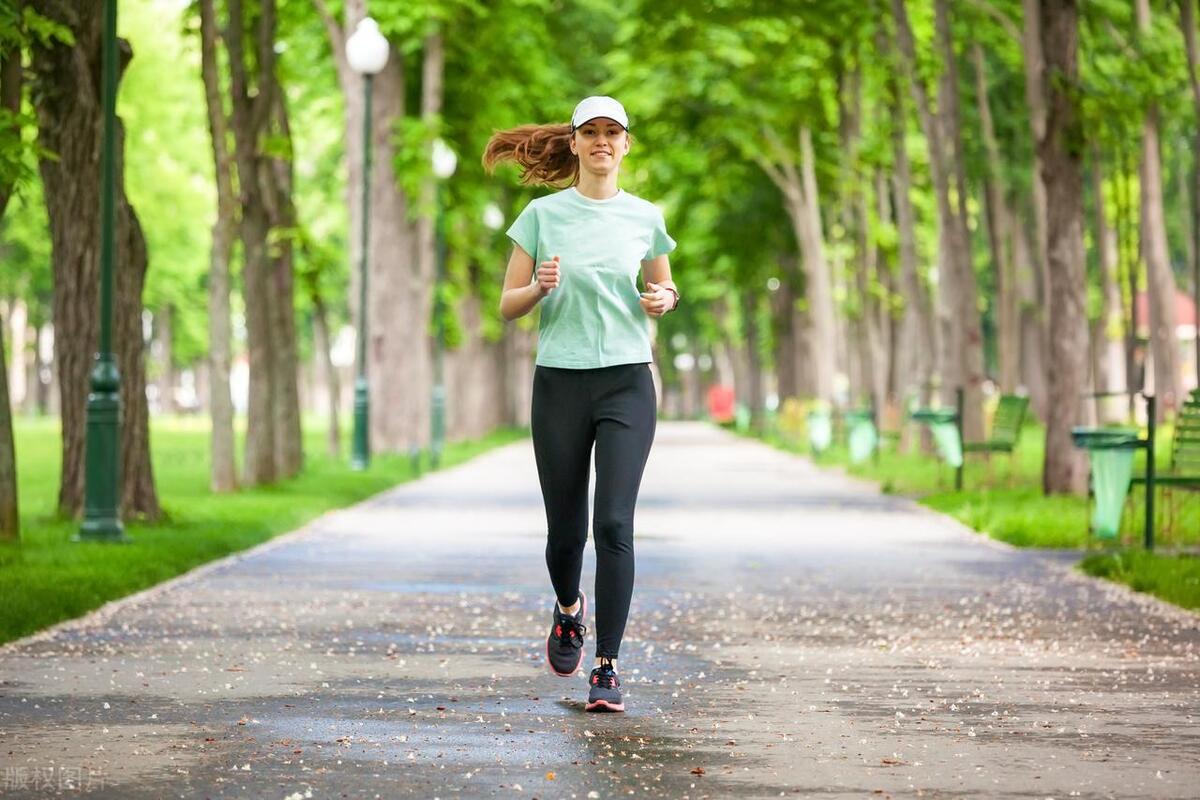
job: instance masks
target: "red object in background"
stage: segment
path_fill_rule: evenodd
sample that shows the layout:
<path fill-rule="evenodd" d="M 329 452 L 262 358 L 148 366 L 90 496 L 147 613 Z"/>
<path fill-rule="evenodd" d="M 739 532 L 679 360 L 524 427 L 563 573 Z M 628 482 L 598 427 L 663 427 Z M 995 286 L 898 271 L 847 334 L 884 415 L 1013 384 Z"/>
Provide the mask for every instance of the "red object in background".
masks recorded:
<path fill-rule="evenodd" d="M 725 385 L 711 385 L 707 392 L 707 402 L 710 415 L 716 422 L 728 422 L 734 418 L 735 397 L 733 388 Z"/>
<path fill-rule="evenodd" d="M 1197 320 L 1196 307 L 1192 298 L 1185 292 L 1177 289 L 1175 296 L 1175 314 L 1177 327 L 1194 326 Z M 1148 295 L 1144 290 L 1137 294 L 1138 336 L 1144 338 L 1149 338 L 1149 302 Z"/>

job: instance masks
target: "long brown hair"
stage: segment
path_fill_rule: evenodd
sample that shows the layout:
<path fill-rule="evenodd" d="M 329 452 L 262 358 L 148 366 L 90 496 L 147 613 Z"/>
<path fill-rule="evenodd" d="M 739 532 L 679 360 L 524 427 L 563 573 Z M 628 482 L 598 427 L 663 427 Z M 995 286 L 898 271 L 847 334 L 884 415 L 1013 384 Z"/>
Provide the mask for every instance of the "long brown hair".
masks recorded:
<path fill-rule="evenodd" d="M 486 146 L 482 159 L 483 167 L 491 174 L 499 163 L 510 161 L 521 166 L 521 183 L 526 185 L 537 184 L 561 186 L 569 186 L 577 183 L 579 172 L 579 161 L 577 156 L 571 152 L 569 143 L 573 135 L 571 124 L 549 124 L 545 125 L 527 124 L 493 134 Z"/>

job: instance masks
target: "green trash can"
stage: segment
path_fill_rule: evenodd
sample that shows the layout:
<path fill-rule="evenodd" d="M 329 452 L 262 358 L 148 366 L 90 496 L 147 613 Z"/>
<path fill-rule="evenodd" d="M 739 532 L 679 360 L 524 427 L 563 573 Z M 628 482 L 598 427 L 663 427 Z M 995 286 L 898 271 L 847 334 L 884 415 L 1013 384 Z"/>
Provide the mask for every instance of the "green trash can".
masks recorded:
<path fill-rule="evenodd" d="M 1098 538 L 1113 539 L 1118 536 L 1121 513 L 1132 481 L 1134 453 L 1143 446 L 1136 429 L 1124 428 L 1096 428 L 1076 427 L 1071 430 L 1075 445 L 1088 451 L 1091 471 L 1091 481 L 1095 504 L 1092 517 L 1092 530 Z"/>
<path fill-rule="evenodd" d="M 736 403 L 734 418 L 735 429 L 739 432 L 743 433 L 749 430 L 751 419 L 751 413 L 749 407 L 742 403 Z"/>
<path fill-rule="evenodd" d="M 827 450 L 831 444 L 833 435 L 831 411 L 824 408 L 815 408 L 806 414 L 806 425 L 809 443 L 814 454 L 820 454 Z"/>
<path fill-rule="evenodd" d="M 936 447 L 944 462 L 957 469 L 963 465 L 963 448 L 958 429 L 957 415 L 955 411 L 948 409 L 921 409 L 912 413 L 912 418 L 930 428 Z"/>
<path fill-rule="evenodd" d="M 848 431 L 847 440 L 850 462 L 857 465 L 867 460 L 875 450 L 878 444 L 878 435 L 872 413 L 868 410 L 846 412 L 845 418 Z"/>

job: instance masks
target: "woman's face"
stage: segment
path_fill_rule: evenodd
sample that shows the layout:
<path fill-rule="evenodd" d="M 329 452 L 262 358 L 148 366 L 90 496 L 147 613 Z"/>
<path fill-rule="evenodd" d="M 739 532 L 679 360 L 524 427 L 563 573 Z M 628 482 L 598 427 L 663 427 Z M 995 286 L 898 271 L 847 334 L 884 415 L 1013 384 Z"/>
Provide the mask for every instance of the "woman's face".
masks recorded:
<path fill-rule="evenodd" d="M 612 119 L 600 117 L 589 121 L 577 128 L 571 140 L 571 150 L 579 157 L 581 170 L 600 175 L 605 175 L 615 172 L 624 156 L 629 150 L 630 142 L 625 129 L 618 123 Z"/>

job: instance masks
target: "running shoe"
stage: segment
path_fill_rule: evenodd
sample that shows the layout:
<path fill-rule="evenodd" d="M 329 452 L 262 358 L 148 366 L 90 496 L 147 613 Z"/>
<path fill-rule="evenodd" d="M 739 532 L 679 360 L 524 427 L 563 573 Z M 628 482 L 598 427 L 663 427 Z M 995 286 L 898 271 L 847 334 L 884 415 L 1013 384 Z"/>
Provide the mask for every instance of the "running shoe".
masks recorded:
<path fill-rule="evenodd" d="M 620 689 L 620 681 L 610 659 L 601 659 L 601 665 L 592 670 L 589 681 L 590 686 L 588 700 L 585 707 L 585 711 L 601 711 L 620 712 L 625 710 Z"/>
<path fill-rule="evenodd" d="M 583 622 L 586 611 L 586 596 L 580 591 L 580 607 L 576 614 L 570 615 L 561 612 L 556 601 L 554 605 L 552 627 L 546 643 L 547 662 L 554 674 L 564 677 L 570 677 L 578 671 L 583 659 L 583 643 L 587 630 Z"/>

